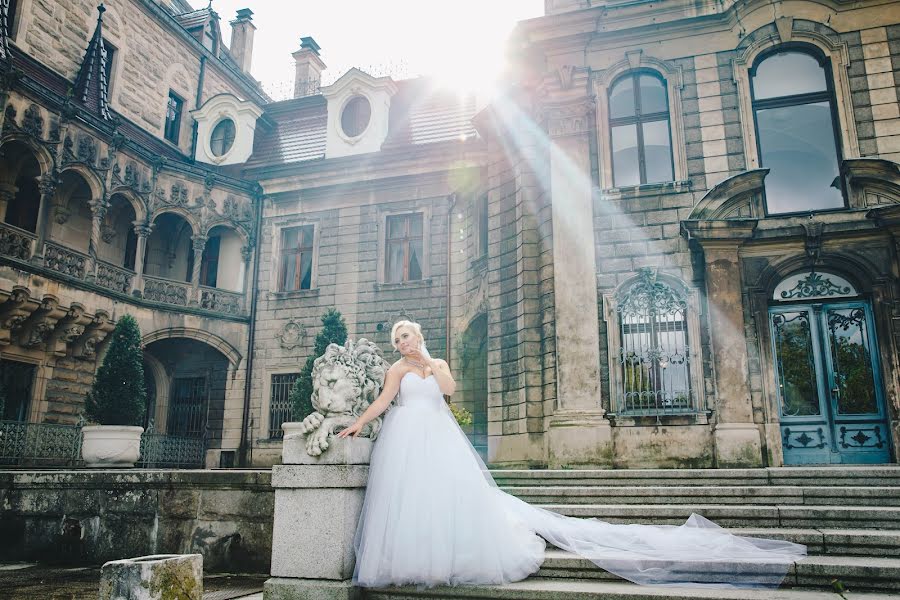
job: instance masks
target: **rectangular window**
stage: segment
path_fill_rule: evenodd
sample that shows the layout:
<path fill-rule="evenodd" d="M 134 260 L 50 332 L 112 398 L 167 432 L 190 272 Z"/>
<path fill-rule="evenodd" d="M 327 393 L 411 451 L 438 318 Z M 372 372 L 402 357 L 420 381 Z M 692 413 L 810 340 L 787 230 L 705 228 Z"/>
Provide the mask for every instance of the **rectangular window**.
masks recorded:
<path fill-rule="evenodd" d="M 16 31 L 17 12 L 18 6 L 18 0 L 10 0 L 7 9 L 7 35 L 14 40 Z"/>
<path fill-rule="evenodd" d="M 165 139 L 177 145 L 179 141 L 180 127 L 182 118 L 183 106 L 183 100 L 170 90 L 168 98 L 165 120 L 164 135 Z"/>
<path fill-rule="evenodd" d="M 385 283 L 397 283 L 422 279 L 423 233 L 423 213 L 414 213 L 405 215 L 389 216 L 386 222 L 386 248 Z"/>
<path fill-rule="evenodd" d="M 269 414 L 269 438 L 283 438 L 283 433 L 282 424 L 291 421 L 293 412 L 290 400 L 290 392 L 300 373 L 289 373 L 287 374 L 278 374 L 272 375 Z"/>
<path fill-rule="evenodd" d="M 105 74 L 107 89 L 107 94 L 111 90 L 114 59 L 117 49 L 109 42 L 105 38 L 102 41 L 106 54 L 104 73 Z"/>
<path fill-rule="evenodd" d="M 283 291 L 311 290 L 311 284 L 314 244 L 314 225 L 305 225 L 282 230 L 280 290 Z"/>
<path fill-rule="evenodd" d="M 200 437 L 204 435 L 206 423 L 207 389 L 205 377 L 188 377 L 173 379 L 167 428 L 169 435 L 188 437 Z"/>
<path fill-rule="evenodd" d="M 476 252 L 476 257 L 479 258 L 487 254 L 488 246 L 488 203 L 487 195 L 485 194 L 477 198 L 476 205 L 477 233 L 478 233 Z"/>
<path fill-rule="evenodd" d="M 5 359 L 0 362 L 0 394 L 2 394 L 2 414 L 0 414 L 0 420 L 27 422 L 35 376 L 36 366 L 32 364 L 18 362 Z"/>

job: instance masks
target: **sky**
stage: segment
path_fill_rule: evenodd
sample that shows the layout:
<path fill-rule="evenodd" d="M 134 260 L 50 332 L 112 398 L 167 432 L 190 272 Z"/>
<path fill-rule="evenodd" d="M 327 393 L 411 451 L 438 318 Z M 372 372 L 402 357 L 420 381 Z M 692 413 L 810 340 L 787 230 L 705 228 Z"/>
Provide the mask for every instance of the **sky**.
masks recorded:
<path fill-rule="evenodd" d="M 375 76 L 391 75 L 395 80 L 427 74 L 447 84 L 483 92 L 502 67 L 504 42 L 518 21 L 543 15 L 544 0 L 341 0 L 213 0 L 212 6 L 220 16 L 224 44 L 230 45 L 231 28 L 229 24 L 240 8 L 251 8 L 256 29 L 254 40 L 251 73 L 275 100 L 289 97 L 293 90 L 294 64 L 291 53 L 300 48 L 300 37 L 312 36 L 321 48 L 320 55 L 327 66 L 322 83 L 328 85 L 354 65 Z M 204 6 L 208 0 L 190 0 L 195 9 Z"/>

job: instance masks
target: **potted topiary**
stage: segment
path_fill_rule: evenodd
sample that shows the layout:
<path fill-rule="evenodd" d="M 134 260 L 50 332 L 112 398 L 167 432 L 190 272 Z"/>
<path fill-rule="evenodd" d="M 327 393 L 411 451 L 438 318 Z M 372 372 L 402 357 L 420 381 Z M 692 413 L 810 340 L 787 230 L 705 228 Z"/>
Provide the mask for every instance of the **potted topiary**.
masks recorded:
<path fill-rule="evenodd" d="M 139 457 L 141 436 L 146 409 L 146 392 L 144 382 L 140 329 L 135 319 L 129 315 L 125 315 L 116 324 L 109 347 L 86 400 L 86 415 L 89 422 L 97 424 L 83 427 L 82 456 L 87 467 L 133 467 Z"/>

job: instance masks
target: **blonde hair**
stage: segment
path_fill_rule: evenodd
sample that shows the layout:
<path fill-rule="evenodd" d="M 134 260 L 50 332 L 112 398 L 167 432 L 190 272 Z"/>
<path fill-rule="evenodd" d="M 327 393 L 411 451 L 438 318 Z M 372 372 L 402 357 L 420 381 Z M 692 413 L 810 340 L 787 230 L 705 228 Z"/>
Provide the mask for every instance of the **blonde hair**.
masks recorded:
<path fill-rule="evenodd" d="M 396 340 L 397 331 L 402 327 L 406 327 L 410 329 L 415 337 L 419 340 L 420 345 L 425 341 L 419 324 L 408 320 L 401 320 L 392 325 L 390 343 L 395 350 L 397 349 Z"/>

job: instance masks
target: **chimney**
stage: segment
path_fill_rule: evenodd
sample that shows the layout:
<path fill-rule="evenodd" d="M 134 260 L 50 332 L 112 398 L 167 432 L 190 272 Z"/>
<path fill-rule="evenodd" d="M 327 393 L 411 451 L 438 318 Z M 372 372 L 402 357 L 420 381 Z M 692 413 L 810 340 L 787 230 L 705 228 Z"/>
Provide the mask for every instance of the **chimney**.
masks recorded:
<path fill-rule="evenodd" d="M 295 61 L 295 75 L 294 98 L 316 95 L 319 91 L 322 71 L 327 67 L 319 55 L 320 47 L 312 37 L 302 37 L 301 42 L 301 48 L 292 54 Z"/>
<path fill-rule="evenodd" d="M 256 28 L 252 21 L 252 12 L 248 7 L 237 11 L 236 19 L 230 22 L 232 29 L 231 42 L 229 50 L 240 68 L 244 72 L 249 72 L 251 64 L 254 33 Z"/>

